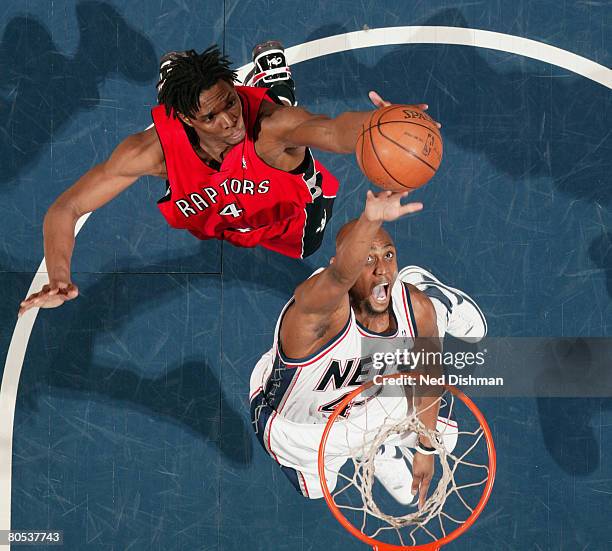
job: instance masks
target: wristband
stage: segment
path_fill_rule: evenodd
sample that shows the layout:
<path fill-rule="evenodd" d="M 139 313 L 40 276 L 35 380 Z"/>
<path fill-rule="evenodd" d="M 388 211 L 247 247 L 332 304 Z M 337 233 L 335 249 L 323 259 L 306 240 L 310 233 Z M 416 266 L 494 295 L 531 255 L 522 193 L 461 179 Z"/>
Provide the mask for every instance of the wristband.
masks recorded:
<path fill-rule="evenodd" d="M 423 445 L 421 442 L 417 442 L 416 449 L 417 452 L 422 454 L 425 455 L 431 455 L 436 454 L 438 453 L 436 449 L 436 448 Z"/>

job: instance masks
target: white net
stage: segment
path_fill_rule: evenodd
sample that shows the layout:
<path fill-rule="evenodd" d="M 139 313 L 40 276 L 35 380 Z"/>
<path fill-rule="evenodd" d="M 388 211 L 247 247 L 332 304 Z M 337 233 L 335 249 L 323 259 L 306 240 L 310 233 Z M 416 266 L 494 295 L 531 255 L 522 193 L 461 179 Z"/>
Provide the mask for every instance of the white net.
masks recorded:
<path fill-rule="evenodd" d="M 448 391 L 424 408 L 419 409 L 420 400 L 415 397 L 398 396 L 398 391 L 385 392 L 382 387 L 374 387 L 353 400 L 345 418 L 337 418 L 325 449 L 326 478 L 334 503 L 351 524 L 370 537 L 388 544 L 407 546 L 430 544 L 447 536 L 468 520 L 481 498 L 490 475 L 488 450 L 483 428 L 467 406 Z M 412 484 L 412 462 L 418 437 L 429 440 L 436 451 L 434 457 L 435 469 L 427 497 L 422 507 L 417 506 L 417 497 L 408 505 L 405 498 Z M 440 408 L 436 430 L 428 430 L 420 420 L 427 409 Z M 382 456 L 389 455 L 389 446 L 396 451 L 392 460 L 381 460 Z M 404 488 L 397 487 L 402 483 L 402 469 L 406 470 Z M 389 482 L 389 468 L 393 471 Z"/>

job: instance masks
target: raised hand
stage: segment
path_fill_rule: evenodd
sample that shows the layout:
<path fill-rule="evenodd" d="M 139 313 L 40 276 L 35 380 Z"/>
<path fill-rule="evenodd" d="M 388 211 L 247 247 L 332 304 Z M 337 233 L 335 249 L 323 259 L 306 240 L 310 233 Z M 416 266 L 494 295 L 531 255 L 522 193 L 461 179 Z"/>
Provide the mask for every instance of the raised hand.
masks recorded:
<path fill-rule="evenodd" d="M 419 509 L 423 509 L 427 495 L 428 490 L 434 473 L 434 455 L 425 455 L 418 453 L 418 449 L 414 456 L 412 467 L 413 475 L 413 480 L 411 490 L 412 495 L 418 495 L 418 503 Z"/>
<path fill-rule="evenodd" d="M 28 310 L 35 307 L 42 308 L 54 308 L 60 306 L 65 302 L 73 299 L 77 297 L 79 293 L 77 286 L 69 281 L 50 280 L 49 284 L 44 285 L 40 291 L 32 294 L 20 303 L 18 315 L 21 316 Z"/>
<path fill-rule="evenodd" d="M 410 191 L 402 192 L 383 191 L 374 195 L 373 191 L 368 190 L 364 212 L 366 218 L 372 222 L 388 222 L 393 221 L 405 215 L 420 211 L 423 207 L 423 204 L 419 202 L 402 204 L 401 199 L 405 198 Z"/>
<path fill-rule="evenodd" d="M 370 91 L 368 95 L 370 100 L 375 107 L 380 108 L 387 107 L 393 104 L 385 100 L 375 91 Z M 408 107 L 415 107 L 423 111 L 427 111 L 429 105 L 425 104 L 417 104 L 413 105 L 409 105 Z M 441 128 L 441 123 L 434 121 L 438 128 Z"/>
<path fill-rule="evenodd" d="M 387 107 L 393 104 L 390 104 L 392 103 L 385 100 L 375 91 L 370 91 L 368 95 L 370 100 L 373 104 L 374 106 L 378 108 Z"/>

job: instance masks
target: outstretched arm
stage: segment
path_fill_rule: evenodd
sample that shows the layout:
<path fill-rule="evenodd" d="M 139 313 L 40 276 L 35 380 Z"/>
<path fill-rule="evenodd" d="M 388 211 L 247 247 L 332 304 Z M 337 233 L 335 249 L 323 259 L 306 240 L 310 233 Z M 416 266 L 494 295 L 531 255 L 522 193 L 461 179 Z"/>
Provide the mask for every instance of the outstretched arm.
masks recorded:
<path fill-rule="evenodd" d="M 344 299 L 359 277 L 368 257 L 373 239 L 384 222 L 394 221 L 405 215 L 422 210 L 422 203 L 401 204 L 401 200 L 407 196 L 409 192 L 397 193 L 386 191 L 375 194 L 368 190 L 364 211 L 338 244 L 333 262 L 321 273 L 302 284 L 296 291 L 296 304 L 305 312 L 325 314 L 335 309 L 340 302 Z"/>
<path fill-rule="evenodd" d="M 288 148 L 306 146 L 337 153 L 354 153 L 359 132 L 371 115 L 373 111 L 345 112 L 333 118 L 323 115 L 313 114 L 302 108 L 292 107 L 278 107 L 264 122 L 267 131 Z M 370 92 L 370 99 L 377 108 L 392 105 L 384 100 L 374 92 Z M 427 110 L 427 105 L 419 104 L 415 106 L 422 110 Z"/>
<path fill-rule="evenodd" d="M 422 357 L 427 358 L 429 353 L 440 352 L 440 340 L 438 333 L 435 310 L 431 301 L 425 294 L 415 288 L 411 288 L 410 294 L 418 329 L 419 336 L 415 339 L 414 350 L 424 352 Z M 424 435 L 419 435 L 419 443 L 423 448 L 417 447 L 413 461 L 412 470 L 413 474 L 412 491 L 413 495 L 418 494 L 418 502 L 420 509 L 424 505 L 434 472 L 434 455 L 424 453 L 418 449 L 432 448 L 432 442 Z M 418 418 L 429 431 L 435 432 L 437 424 L 440 402 L 440 398 L 443 388 L 439 387 L 421 385 L 416 387 L 415 405 L 418 412 Z M 438 378 L 442 373 L 439 365 L 425 362 L 415 367 L 421 372 Z M 411 394 L 409 400 L 413 399 Z"/>
<path fill-rule="evenodd" d="M 367 261 L 372 242 L 383 222 L 396 220 L 404 215 L 422 210 L 422 203 L 401 204 L 401 199 L 409 194 L 386 191 L 375 194 L 368 190 L 365 208 L 358 220 L 347 231 L 338 245 L 335 257 L 328 267 L 303 283 L 296 289 L 294 305 L 286 312 L 281 328 L 281 341 L 284 351 L 288 356 L 296 358 L 305 356 L 316 350 L 340 330 L 348 318 L 349 308 L 348 292 L 358 279 Z"/>
<path fill-rule="evenodd" d="M 119 145 L 108 159 L 92 168 L 58 198 L 50 207 L 45 217 L 43 228 L 45 257 L 49 279 L 49 283 L 43 286 L 42 290 L 29 296 L 20 304 L 19 316 L 32 307 L 53 308 L 78 296 L 78 288 L 72 283 L 70 266 L 74 243 L 74 232 L 77 220 L 84 214 L 91 212 L 104 205 L 128 187 L 142 175 L 160 175 L 165 171 L 163 153 L 154 128 L 153 128 L 141 133 L 130 136 Z"/>
<path fill-rule="evenodd" d="M 386 107 L 392 105 L 392 103 L 383 99 L 376 91 L 370 91 L 368 95 L 370 100 L 375 107 L 380 108 Z M 429 107 L 427 104 L 420 104 L 415 106 L 423 111 L 427 111 Z M 441 129 L 442 125 L 439 122 L 435 121 L 436 126 Z"/>

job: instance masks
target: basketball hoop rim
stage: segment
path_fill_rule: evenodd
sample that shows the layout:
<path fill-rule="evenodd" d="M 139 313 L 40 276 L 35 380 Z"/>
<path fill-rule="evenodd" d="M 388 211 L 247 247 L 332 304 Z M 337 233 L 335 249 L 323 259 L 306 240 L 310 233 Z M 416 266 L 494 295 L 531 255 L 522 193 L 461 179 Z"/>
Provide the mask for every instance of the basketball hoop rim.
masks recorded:
<path fill-rule="evenodd" d="M 335 503 L 327 485 L 325 474 L 325 449 L 331 428 L 338 417 L 351 401 L 374 384 L 373 380 L 365 383 L 348 394 L 336 407 L 327 421 L 323 432 L 318 452 L 318 472 L 325 501 L 336 519 L 345 529 L 355 537 L 372 546 L 374 550 L 383 551 L 399 551 L 408 549 L 414 551 L 436 551 L 468 530 L 474 523 L 484 508 L 492 492 L 496 471 L 496 453 L 491 430 L 483 414 L 472 400 L 458 388 L 450 385 L 444 385 L 445 389 L 461 400 L 470 410 L 482 427 L 487 446 L 489 472 L 482 496 L 473 511 L 463 524 L 444 537 L 431 543 L 414 546 L 388 544 L 372 538 L 360 531 L 347 520 Z M 395 373 L 381 376 L 386 379 L 403 377 L 405 373 Z"/>

